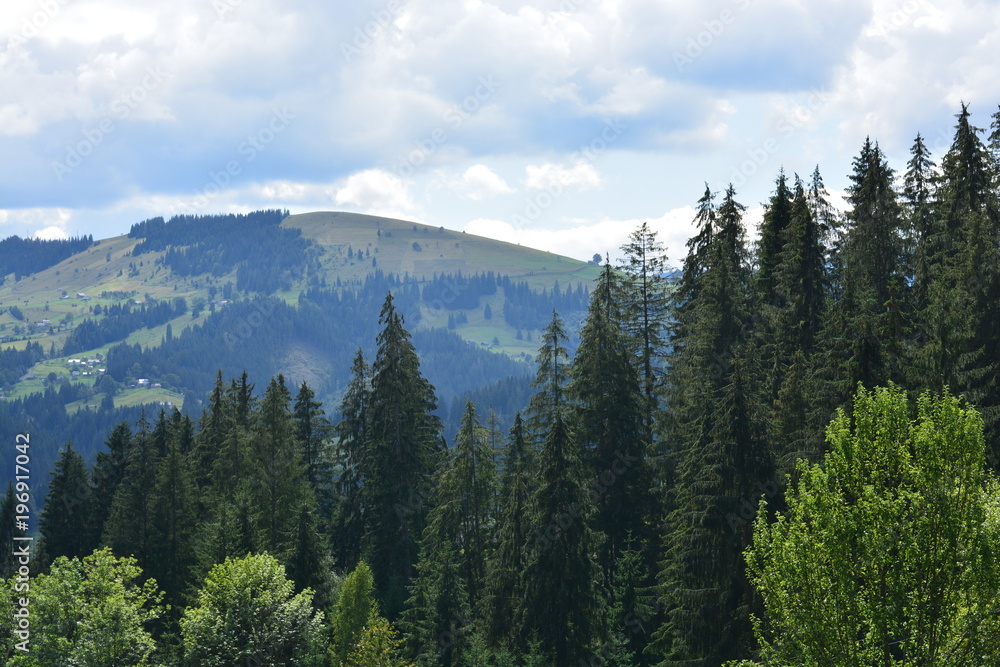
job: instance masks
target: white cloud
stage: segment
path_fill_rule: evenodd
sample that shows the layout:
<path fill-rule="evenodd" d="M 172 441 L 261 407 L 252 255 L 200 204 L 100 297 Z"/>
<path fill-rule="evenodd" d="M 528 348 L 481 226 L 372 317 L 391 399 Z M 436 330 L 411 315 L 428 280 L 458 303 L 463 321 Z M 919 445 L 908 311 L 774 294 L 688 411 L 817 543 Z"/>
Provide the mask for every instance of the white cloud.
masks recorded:
<path fill-rule="evenodd" d="M 570 167 L 554 163 L 546 163 L 539 165 L 527 165 L 526 170 L 526 185 L 529 189 L 538 190 L 544 190 L 556 188 L 570 187 L 580 190 L 599 188 L 602 184 L 602 179 L 597 169 L 591 163 L 581 160 Z"/>
<path fill-rule="evenodd" d="M 64 240 L 69 238 L 69 235 L 62 229 L 56 226 L 50 226 L 37 231 L 34 235 L 35 238 L 43 240 Z"/>
<path fill-rule="evenodd" d="M 559 229 L 546 229 L 517 227 L 506 221 L 482 218 L 471 221 L 464 226 L 464 231 L 508 242 L 545 250 L 583 260 L 590 260 L 595 253 L 603 255 L 609 254 L 612 262 L 616 262 L 622 255 L 620 247 L 627 242 L 628 236 L 644 222 L 648 223 L 665 247 L 669 265 L 680 266 L 683 260 L 685 251 L 684 245 L 693 231 L 694 208 L 682 207 L 652 218 L 621 220 L 610 219 L 594 220 L 577 220 Z"/>
<path fill-rule="evenodd" d="M 454 189 L 467 198 L 478 201 L 498 195 L 514 193 L 514 191 L 505 180 L 484 164 L 476 164 L 467 168 L 460 178 L 455 179 L 450 183 Z"/>
<path fill-rule="evenodd" d="M 401 179 L 394 175 L 379 169 L 369 169 L 352 175 L 339 187 L 335 187 L 333 197 L 336 204 L 355 208 L 363 212 L 378 212 L 388 215 L 412 210 L 414 206 L 407 184 Z"/>

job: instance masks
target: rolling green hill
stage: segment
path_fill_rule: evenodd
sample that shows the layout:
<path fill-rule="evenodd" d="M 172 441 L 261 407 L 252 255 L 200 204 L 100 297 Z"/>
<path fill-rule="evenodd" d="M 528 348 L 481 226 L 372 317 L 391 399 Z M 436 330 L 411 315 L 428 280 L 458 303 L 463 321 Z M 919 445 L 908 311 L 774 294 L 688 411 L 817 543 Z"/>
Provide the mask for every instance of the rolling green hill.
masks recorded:
<path fill-rule="evenodd" d="M 97 387 L 96 371 L 104 365 L 110 349 L 121 342 L 157 349 L 169 334 L 175 338 L 205 323 L 214 312 L 237 300 L 261 296 L 253 290 L 234 291 L 234 298 L 222 299 L 224 287 L 238 284 L 239 267 L 213 265 L 213 270 L 188 275 L 171 267 L 167 251 L 192 253 L 197 242 L 148 251 L 139 245 L 144 240 L 134 228 L 133 234 L 104 239 L 50 267 L 27 276 L 6 275 L 0 290 L 0 349 L 23 349 L 30 343 L 39 343 L 47 357 L 25 370 L 20 379 L 1 388 L 6 399 L 43 391 L 54 379 Z M 538 345 L 539 327 L 517 327 L 504 320 L 505 290 L 501 288 L 474 300 L 474 307 L 457 307 L 458 300 L 468 301 L 467 288 L 457 277 L 488 273 L 524 284 L 535 293 L 569 288 L 587 289 L 599 271 L 596 266 L 548 252 L 409 221 L 349 213 L 317 212 L 285 217 L 279 227 L 295 231 L 309 244 L 299 265 L 292 268 L 271 296 L 293 306 L 310 286 L 341 292 L 361 290 L 376 272 L 405 281 L 419 293 L 407 321 L 411 330 L 450 329 L 479 348 L 521 360 L 531 360 Z M 135 307 L 183 298 L 189 310 L 182 315 L 128 332 L 124 336 L 72 354 L 61 353 L 69 338 L 87 319 L 99 324 L 110 306 L 125 303 Z M 279 369 L 294 378 L 322 384 L 319 375 L 346 374 L 347 368 L 334 368 L 324 354 L 300 341 L 289 340 L 280 354 Z M 119 379 L 120 390 L 114 397 L 115 405 L 161 402 L 164 395 Z M 96 405 L 101 399 L 100 391 L 68 406 L 71 411 Z M 197 388 L 181 379 L 162 383 L 180 394 Z M 97 361 L 81 371 L 67 363 L 74 358 Z M 583 311 L 561 313 L 572 323 L 578 322 Z M 234 243 L 241 235 L 238 219 L 229 234 Z M 368 341 L 342 341 L 353 349 L 367 345 Z M 151 382 L 161 380 L 151 369 L 143 371 Z M 206 218 L 204 225 L 222 224 Z"/>

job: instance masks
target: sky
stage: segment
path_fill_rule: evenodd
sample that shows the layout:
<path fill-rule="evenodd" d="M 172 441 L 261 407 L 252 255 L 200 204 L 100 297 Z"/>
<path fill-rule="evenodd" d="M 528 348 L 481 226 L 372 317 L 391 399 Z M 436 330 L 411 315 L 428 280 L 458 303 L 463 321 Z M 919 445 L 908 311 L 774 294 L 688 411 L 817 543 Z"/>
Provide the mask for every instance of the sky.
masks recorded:
<path fill-rule="evenodd" d="M 4 0 L 0 18 L 0 234 L 53 238 L 89 234 L 99 239 L 128 232 L 130 224 L 155 216 L 241 212 L 265 208 L 354 211 L 441 225 L 589 260 L 596 253 L 620 256 L 619 248 L 642 221 L 656 229 L 672 265 L 681 264 L 698 198 L 733 183 L 752 229 L 781 169 L 807 178 L 817 165 L 835 201 L 847 185 L 851 162 L 867 135 L 878 141 L 895 169 L 902 171 L 918 131 L 938 159 L 949 146 L 960 103 L 969 103 L 975 125 L 987 127 L 1000 102 L 1000 2 L 964 0 L 713 0 L 545 0 L 533 2 L 498 0 L 182 0 L 142 3 L 129 0 Z"/>

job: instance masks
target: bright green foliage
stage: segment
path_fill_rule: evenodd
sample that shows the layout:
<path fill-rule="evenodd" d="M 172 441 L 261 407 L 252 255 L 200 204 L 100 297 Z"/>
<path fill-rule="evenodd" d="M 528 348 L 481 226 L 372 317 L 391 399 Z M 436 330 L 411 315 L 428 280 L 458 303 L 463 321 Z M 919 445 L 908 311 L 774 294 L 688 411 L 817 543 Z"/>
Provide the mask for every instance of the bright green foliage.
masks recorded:
<path fill-rule="evenodd" d="M 439 445 L 440 420 L 432 414 L 437 405 L 434 390 L 420 372 L 419 359 L 390 293 L 379 316 L 383 328 L 377 339 L 378 349 L 372 370 L 372 387 L 364 461 L 362 498 L 366 514 L 365 529 L 362 539 L 362 552 L 373 569 L 381 607 L 390 619 L 397 617 L 403 608 L 418 556 L 418 543 L 426 518 L 426 501 Z"/>
<path fill-rule="evenodd" d="M 103 548 L 81 559 L 56 558 L 49 574 L 38 575 L 31 583 L 30 594 L 31 634 L 29 651 L 7 664 L 40 667 L 63 665 L 80 665 L 90 667 L 146 666 L 154 664 L 155 642 L 147 627 L 162 615 L 161 596 L 153 579 L 140 583 L 142 572 L 133 558 L 116 559 L 108 548 Z"/>
<path fill-rule="evenodd" d="M 82 557 L 92 550 L 96 541 L 93 529 L 92 500 L 88 471 L 80 454 L 73 449 L 71 443 L 67 443 L 55 465 L 40 520 L 40 527 L 48 557 L 54 559 L 63 556 L 71 558 Z"/>
<path fill-rule="evenodd" d="M 402 660 L 400 648 L 403 641 L 397 638 L 397 633 L 386 619 L 377 616 L 362 632 L 361 637 L 354 651 L 345 664 L 349 667 L 412 667 L 412 663 Z"/>
<path fill-rule="evenodd" d="M 284 569 L 276 559 L 265 553 L 236 560 L 230 559 L 213 567 L 199 592 L 196 605 L 186 609 L 180 623 L 184 647 L 184 664 L 193 667 L 232 667 L 236 665 L 280 666 L 293 664 L 304 667 L 325 665 L 327 658 L 326 631 L 322 613 L 312 608 L 312 592 L 307 590 L 294 595 L 294 585 L 285 575 Z"/>
<path fill-rule="evenodd" d="M 787 511 L 773 523 L 760 514 L 754 527 L 754 545 L 745 553 L 751 577 L 764 602 L 767 615 L 758 626 L 763 662 L 769 665 L 897 665 L 976 666 L 997 664 L 1000 653 L 1000 565 L 995 556 L 1000 546 L 1000 505 L 996 480 L 986 472 L 982 421 L 976 412 L 952 396 L 921 395 L 915 421 L 903 390 L 879 388 L 871 392 L 858 388 L 851 419 L 841 410 L 827 431 L 830 450 L 821 464 L 803 464 L 800 480 L 787 492 Z"/>
<path fill-rule="evenodd" d="M 331 652 L 336 665 L 344 664 L 355 649 L 362 636 L 364 629 L 378 614 L 377 604 L 374 597 L 374 583 L 371 568 L 362 560 L 355 569 L 345 578 L 338 598 L 332 612 L 332 624 L 333 640 L 331 646 Z"/>

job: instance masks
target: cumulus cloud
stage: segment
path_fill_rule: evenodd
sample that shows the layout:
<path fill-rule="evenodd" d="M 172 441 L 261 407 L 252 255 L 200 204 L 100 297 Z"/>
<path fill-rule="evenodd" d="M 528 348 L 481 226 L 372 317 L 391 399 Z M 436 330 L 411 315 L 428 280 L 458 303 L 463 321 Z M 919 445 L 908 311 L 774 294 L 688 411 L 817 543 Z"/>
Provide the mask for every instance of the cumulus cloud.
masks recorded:
<path fill-rule="evenodd" d="M 452 187 L 463 196 L 478 201 L 498 195 L 514 193 L 514 191 L 504 179 L 487 166 L 482 164 L 476 164 L 467 168 L 460 177 L 451 181 Z"/>
<path fill-rule="evenodd" d="M 333 199 L 339 206 L 347 206 L 363 212 L 378 212 L 389 215 L 412 210 L 414 206 L 406 183 L 399 177 L 379 169 L 369 169 L 352 175 L 340 186 L 334 189 Z"/>
<path fill-rule="evenodd" d="M 684 244 L 693 231 L 694 208 L 682 207 L 665 212 L 657 217 L 638 219 L 575 220 L 556 229 L 527 228 L 515 226 L 507 221 L 481 218 L 470 221 L 464 227 L 464 231 L 508 242 L 541 249 L 588 261 L 596 254 L 608 255 L 614 263 L 623 256 L 619 248 L 627 242 L 628 236 L 645 221 L 657 234 L 659 239 L 665 246 L 669 264 L 679 266 L 683 260 Z"/>
<path fill-rule="evenodd" d="M 533 190 L 548 190 L 567 187 L 583 190 L 596 188 L 602 185 L 601 176 L 593 164 L 580 160 L 571 167 L 553 163 L 545 163 L 541 165 L 527 165 L 526 170 L 526 186 Z"/>

